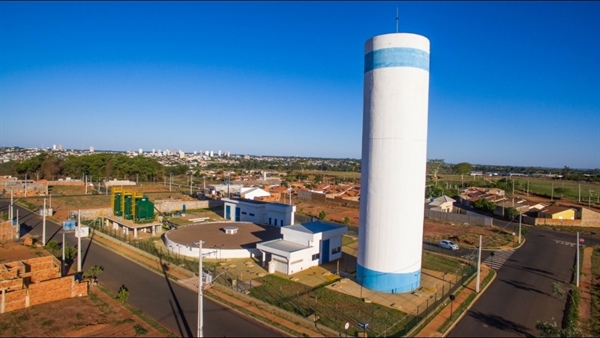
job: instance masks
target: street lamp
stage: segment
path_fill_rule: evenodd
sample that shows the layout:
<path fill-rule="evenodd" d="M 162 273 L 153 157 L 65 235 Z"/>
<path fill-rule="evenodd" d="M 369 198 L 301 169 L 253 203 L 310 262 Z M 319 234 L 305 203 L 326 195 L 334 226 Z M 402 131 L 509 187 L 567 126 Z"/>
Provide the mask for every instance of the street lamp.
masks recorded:
<path fill-rule="evenodd" d="M 203 275 L 202 268 L 202 244 L 205 242 L 201 240 L 193 244 L 198 244 L 199 250 L 199 269 L 198 273 L 199 277 L 198 298 L 198 320 L 197 337 L 203 337 L 203 283 L 202 279 Z"/>

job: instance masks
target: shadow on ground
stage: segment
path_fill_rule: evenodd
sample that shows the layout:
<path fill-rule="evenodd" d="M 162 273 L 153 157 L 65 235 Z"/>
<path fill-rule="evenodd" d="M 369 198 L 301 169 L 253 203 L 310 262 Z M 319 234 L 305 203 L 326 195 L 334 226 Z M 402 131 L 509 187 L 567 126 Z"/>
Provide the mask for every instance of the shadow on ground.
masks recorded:
<path fill-rule="evenodd" d="M 511 333 L 516 334 L 523 335 L 527 337 L 536 337 L 528 332 L 528 328 L 522 325 L 506 319 L 496 315 L 488 314 L 476 311 L 470 311 L 469 315 L 478 321 L 484 324 L 506 332 L 508 336 Z"/>

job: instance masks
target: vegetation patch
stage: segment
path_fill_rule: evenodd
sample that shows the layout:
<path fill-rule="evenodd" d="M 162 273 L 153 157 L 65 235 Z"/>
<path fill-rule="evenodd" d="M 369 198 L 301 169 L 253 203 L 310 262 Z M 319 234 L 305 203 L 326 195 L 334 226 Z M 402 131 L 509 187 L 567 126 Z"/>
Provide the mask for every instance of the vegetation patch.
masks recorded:
<path fill-rule="evenodd" d="M 331 290 L 322 285 L 314 288 L 283 278 L 271 274 L 261 279 L 262 285 L 251 289 L 250 294 L 254 297 L 263 301 L 304 317 L 317 318 L 316 322 L 339 332 L 344 332 L 344 326 L 345 322 L 356 323 L 361 322 L 370 324 L 367 330 L 368 335 L 381 335 L 385 330 L 387 335 L 398 335 L 407 334 L 406 325 L 413 322 L 413 317 L 401 311 L 382 306 L 374 303 L 366 303 L 361 299 Z M 348 334 L 355 334 L 363 330 L 355 327 L 349 330 Z"/>
<path fill-rule="evenodd" d="M 591 336 L 600 337 L 600 247 L 596 246 L 594 249 L 592 255 L 592 269 L 591 294 L 591 307 L 590 330 L 589 335 Z"/>

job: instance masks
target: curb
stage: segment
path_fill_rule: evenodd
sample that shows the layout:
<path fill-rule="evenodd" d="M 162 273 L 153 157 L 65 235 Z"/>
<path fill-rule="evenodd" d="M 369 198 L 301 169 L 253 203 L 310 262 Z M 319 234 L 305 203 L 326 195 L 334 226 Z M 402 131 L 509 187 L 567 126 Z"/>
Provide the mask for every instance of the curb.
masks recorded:
<path fill-rule="evenodd" d="M 443 334 L 442 332 L 442 337 L 446 337 L 458 324 L 467 313 L 474 305 L 478 300 L 487 290 L 493 282 L 494 282 L 498 275 L 492 268 L 489 269 L 495 272 L 493 277 L 490 281 L 484 288 L 467 307 L 465 310 Z"/>

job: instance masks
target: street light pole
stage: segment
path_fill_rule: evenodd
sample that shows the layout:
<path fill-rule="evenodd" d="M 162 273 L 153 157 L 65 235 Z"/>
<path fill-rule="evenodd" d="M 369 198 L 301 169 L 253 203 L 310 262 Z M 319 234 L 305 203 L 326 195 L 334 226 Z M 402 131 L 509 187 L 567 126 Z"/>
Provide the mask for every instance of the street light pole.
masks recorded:
<path fill-rule="evenodd" d="M 77 267 L 77 272 L 80 272 L 81 270 L 81 263 L 82 265 L 81 258 L 81 224 L 80 209 L 78 212 L 78 222 L 77 229 L 78 237 L 77 235 L 78 242 Z"/>
<path fill-rule="evenodd" d="M 480 279 L 481 261 L 482 241 L 482 235 L 480 235 L 479 238 L 478 256 L 477 269 L 477 277 L 476 288 L 476 292 L 479 293 L 480 289 Z"/>
<path fill-rule="evenodd" d="M 42 245 L 45 246 L 46 244 L 46 199 L 44 198 L 43 212 L 42 237 Z"/>
<path fill-rule="evenodd" d="M 576 259 L 576 286 L 579 287 L 579 279 L 580 281 L 579 274 L 579 264 L 580 259 L 579 258 L 580 254 L 579 245 L 579 232 L 577 232 L 577 241 L 576 248 L 577 246 Z"/>
<path fill-rule="evenodd" d="M 520 211 L 519 213 L 519 232 L 518 243 L 521 244 L 521 233 L 522 219 L 522 215 Z"/>
<path fill-rule="evenodd" d="M 198 302 L 198 320 L 197 337 L 203 337 L 203 283 L 202 276 L 203 278 L 202 265 L 202 246 L 204 242 L 201 240 L 197 242 L 199 247 L 199 279 Z"/>

